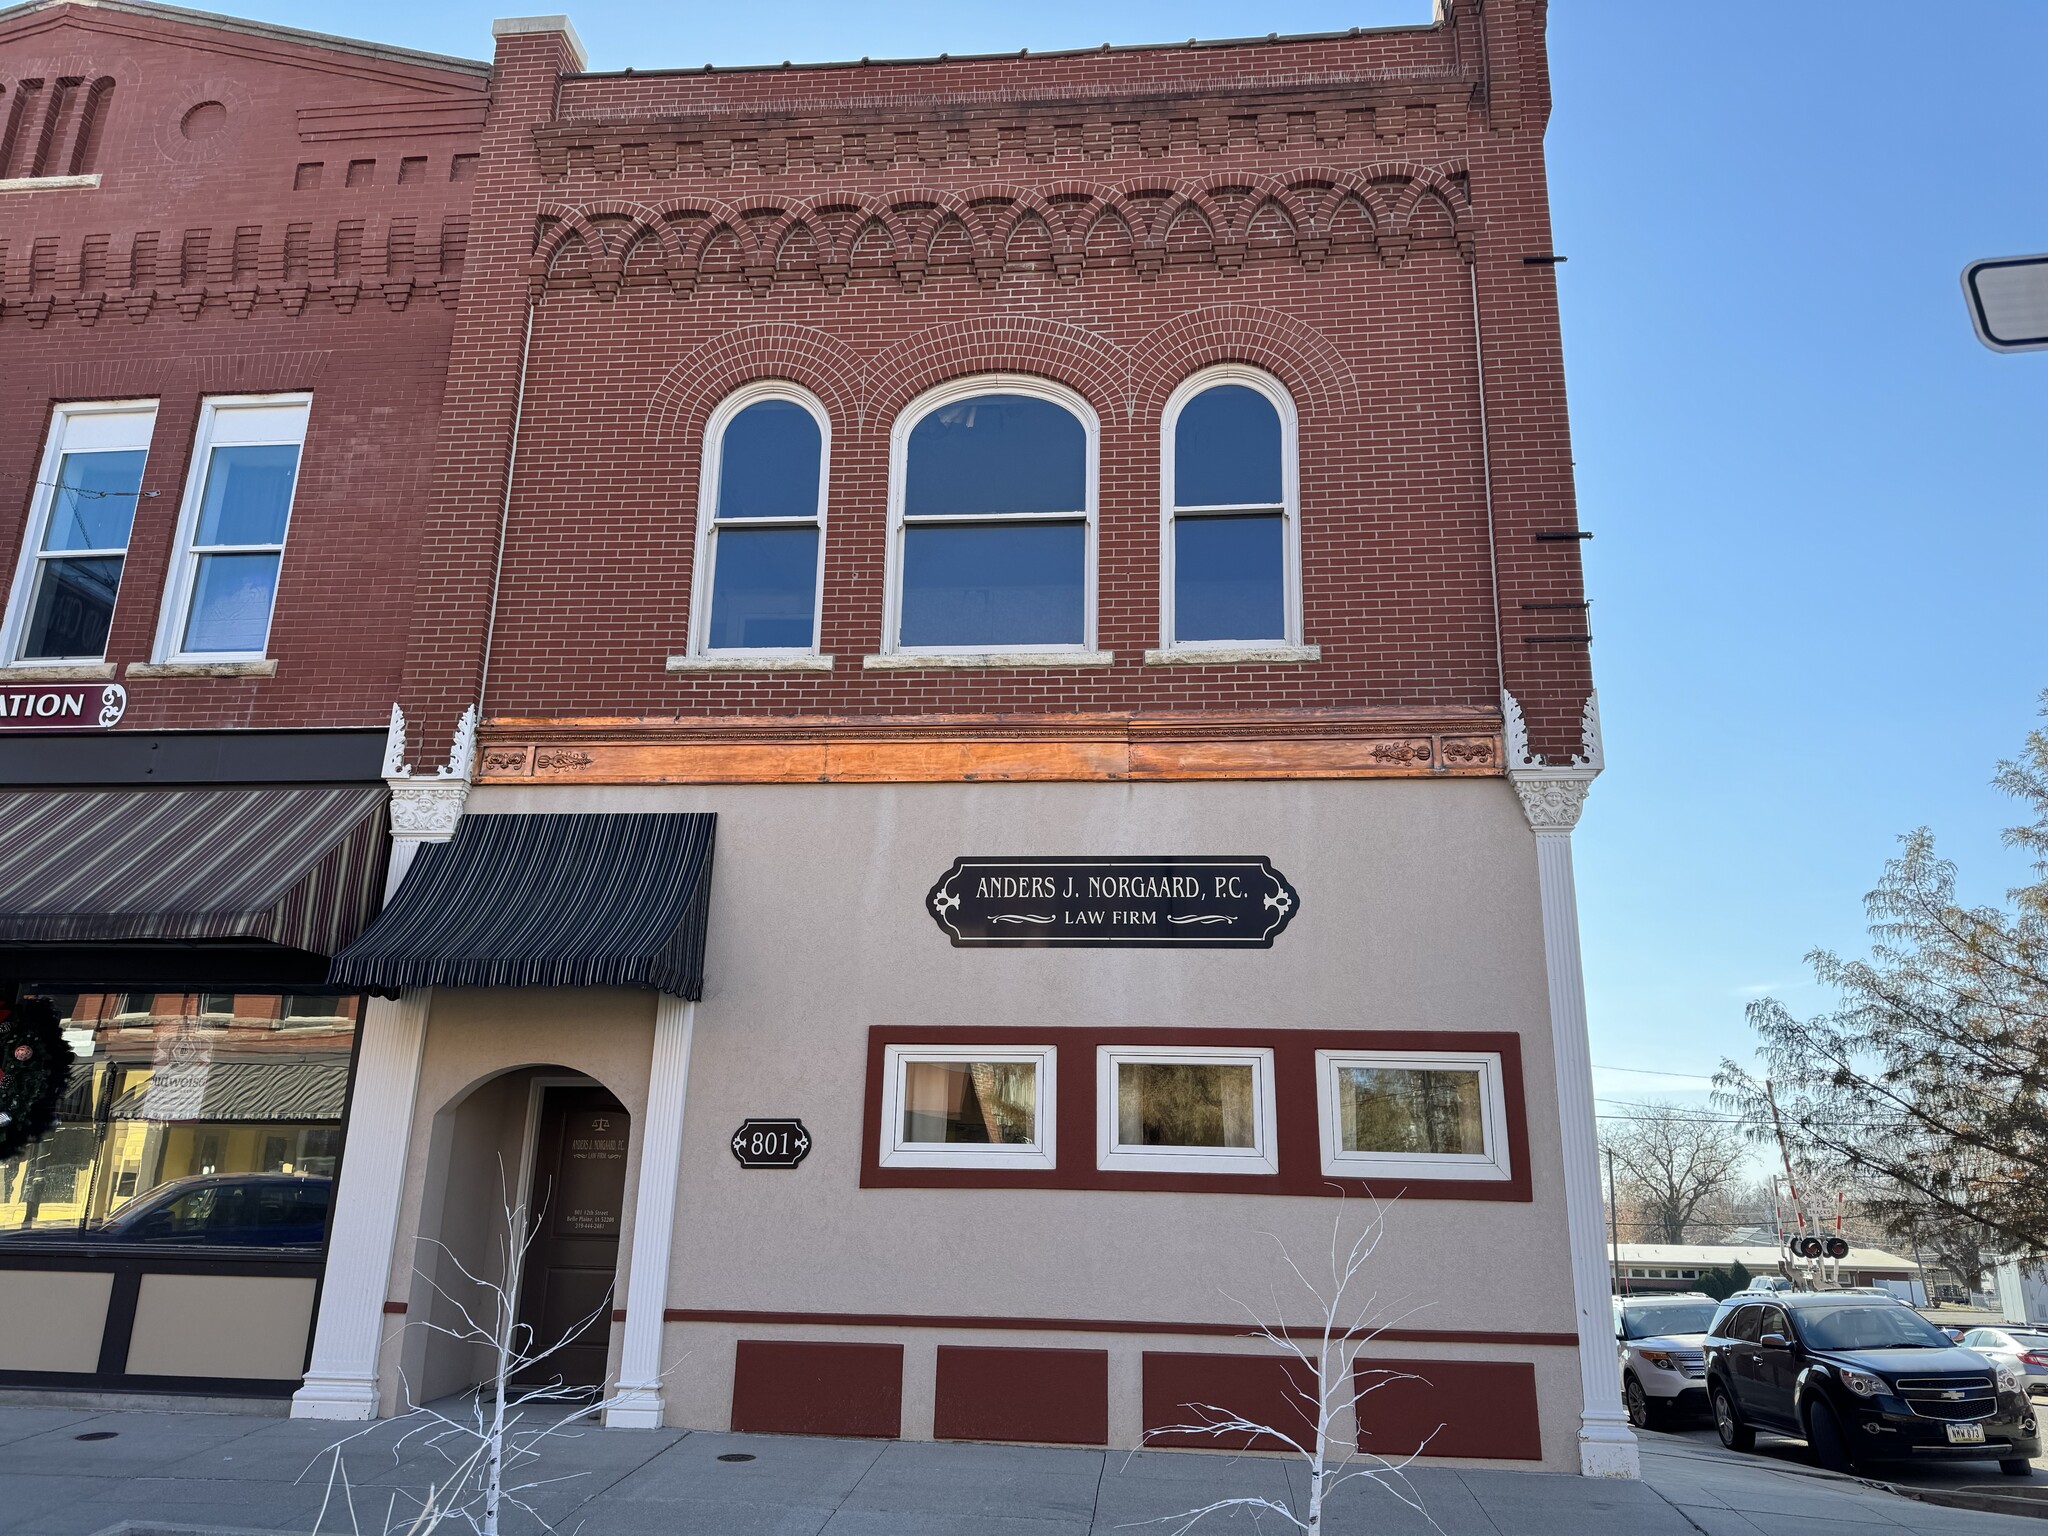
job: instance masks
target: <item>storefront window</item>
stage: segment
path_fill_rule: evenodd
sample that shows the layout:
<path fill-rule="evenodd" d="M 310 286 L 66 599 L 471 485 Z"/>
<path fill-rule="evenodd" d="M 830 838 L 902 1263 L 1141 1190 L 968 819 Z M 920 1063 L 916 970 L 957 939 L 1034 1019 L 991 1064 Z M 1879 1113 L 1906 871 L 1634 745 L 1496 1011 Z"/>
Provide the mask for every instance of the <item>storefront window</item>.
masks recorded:
<path fill-rule="evenodd" d="M 1500 1058 L 1490 1053 L 1428 1052 L 1318 1052 L 1318 1068 L 1325 1174 L 1369 1177 L 1382 1175 L 1504 1179 L 1510 1176 Z"/>
<path fill-rule="evenodd" d="M 188 993 L 50 993 L 78 1058 L 54 1130 L 0 1168 L 0 1245 L 74 1235 L 97 1241 L 305 1247 L 320 1244 L 339 1156 L 351 1050 L 361 999 L 353 995 L 287 995 L 197 991 Z"/>
<path fill-rule="evenodd" d="M 1102 1126 L 1099 1167 L 1135 1171 L 1274 1172 L 1271 1052 L 1264 1050 L 1169 1050 L 1133 1047 L 1103 1049 L 1098 1089 Z"/>
<path fill-rule="evenodd" d="M 884 1165 L 955 1167 L 1052 1167 L 1053 1081 L 1051 1048 L 991 1053 L 891 1046 L 885 1056 Z"/>

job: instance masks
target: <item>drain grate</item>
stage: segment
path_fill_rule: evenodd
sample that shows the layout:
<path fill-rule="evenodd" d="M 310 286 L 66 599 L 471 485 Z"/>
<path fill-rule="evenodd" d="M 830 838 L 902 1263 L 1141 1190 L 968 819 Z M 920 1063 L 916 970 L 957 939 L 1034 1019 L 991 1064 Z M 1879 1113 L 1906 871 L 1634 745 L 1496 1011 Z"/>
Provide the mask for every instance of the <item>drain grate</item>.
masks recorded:
<path fill-rule="evenodd" d="M 721 1462 L 732 1463 L 743 1463 L 755 1461 L 756 1457 L 751 1453 L 721 1453 L 716 1459 Z"/>
<path fill-rule="evenodd" d="M 101 1441 L 118 1437 L 118 1432 L 112 1431 L 94 1431 L 77 1434 L 74 1439 L 80 1441 Z"/>

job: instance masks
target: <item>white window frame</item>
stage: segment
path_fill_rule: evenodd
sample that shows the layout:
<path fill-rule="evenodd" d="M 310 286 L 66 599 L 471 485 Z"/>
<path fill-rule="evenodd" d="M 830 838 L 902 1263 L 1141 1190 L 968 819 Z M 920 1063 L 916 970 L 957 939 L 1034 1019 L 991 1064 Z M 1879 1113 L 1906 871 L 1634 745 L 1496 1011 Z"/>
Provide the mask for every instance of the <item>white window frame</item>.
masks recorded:
<path fill-rule="evenodd" d="M 1233 1047 L 1105 1045 L 1098 1048 L 1097 1079 L 1098 1168 L 1103 1171 L 1238 1174 L 1277 1174 L 1274 1054 L 1270 1048 Z M 1253 1066 L 1253 1146 L 1249 1148 L 1162 1147 L 1124 1144 L 1118 1141 L 1118 1069 L 1124 1063 Z"/>
<path fill-rule="evenodd" d="M 820 655 L 832 437 L 830 417 L 817 397 L 797 385 L 781 380 L 761 380 L 742 386 L 719 403 L 706 423 L 701 460 L 688 647 L 690 657 L 727 659 L 810 657 Z M 809 646 L 772 648 L 726 647 L 712 648 L 709 643 L 717 533 L 723 527 L 746 528 L 813 527 L 818 534 L 812 637 Z M 717 507 L 725 432 L 735 418 L 749 406 L 772 399 L 797 404 L 811 415 L 821 432 L 817 507 L 814 517 L 759 517 L 718 520 Z"/>
<path fill-rule="evenodd" d="M 882 655 L 980 656 L 1095 656 L 1097 609 L 1099 419 L 1087 399 L 1073 389 L 1036 376 L 998 373 L 977 375 L 948 382 L 920 394 L 899 413 L 891 429 L 888 495 L 888 538 Z M 985 394 L 1015 394 L 1046 400 L 1070 412 L 1084 426 L 1084 507 L 1079 514 L 1085 521 L 1083 634 L 1079 643 L 1013 646 L 976 645 L 906 646 L 899 644 L 906 527 L 927 524 L 992 526 L 1009 523 L 1071 523 L 1076 512 L 990 514 L 906 519 L 908 438 L 918 423 L 933 411 L 955 401 Z"/>
<path fill-rule="evenodd" d="M 1513 1177 L 1502 1063 L 1499 1053 L 1474 1051 L 1416 1051 L 1318 1050 L 1315 1056 L 1323 1174 L 1328 1177 L 1462 1179 L 1478 1181 L 1506 1181 Z M 1338 1093 L 1338 1072 L 1343 1067 L 1430 1070 L 1477 1070 L 1480 1083 L 1481 1121 L 1486 1148 L 1483 1154 L 1373 1153 L 1346 1151 L 1341 1145 L 1341 1117 Z"/>
<path fill-rule="evenodd" d="M 283 591 L 282 559 L 304 467 L 304 445 L 312 398 L 308 391 L 265 395 L 221 395 L 203 399 L 192 451 L 152 660 L 156 662 L 240 662 L 266 659 L 278 599 Z M 268 446 L 290 443 L 301 450 L 282 537 L 275 545 L 193 546 L 213 448 L 217 446 Z M 279 575 L 266 624 L 263 646 L 253 651 L 188 651 L 181 649 L 201 555 L 215 553 L 275 553 L 279 559 Z M 257 409 L 298 410 L 299 419 L 296 437 L 268 434 L 245 440 L 233 437 L 221 442 L 220 422 L 233 411 Z"/>
<path fill-rule="evenodd" d="M 1053 1169 L 1056 1165 L 1056 1048 L 1052 1046 L 924 1046 L 908 1043 L 884 1046 L 879 1166 L 898 1168 L 966 1168 Z M 905 1071 L 909 1064 L 922 1062 L 1032 1064 L 1037 1074 L 1034 1095 L 1035 1138 L 1031 1143 L 1006 1145 L 980 1144 L 905 1143 L 902 1139 L 902 1108 Z"/>
<path fill-rule="evenodd" d="M 68 439 L 86 422 L 112 419 L 124 430 L 110 431 L 107 443 L 74 444 L 69 451 L 149 451 L 159 403 L 155 398 L 115 401 L 63 403 L 54 408 L 32 491 L 29 516 L 23 528 L 19 556 L 0 645 L 9 667 L 38 668 L 105 661 L 104 649 L 99 655 L 25 658 L 20 655 L 30 623 L 36 579 L 45 556 L 42 546 L 55 503 L 57 482 Z M 120 549 L 49 552 L 49 559 L 67 559 L 122 556 L 124 564 L 135 533 L 131 517 L 129 542 Z"/>
<path fill-rule="evenodd" d="M 1182 381 L 1170 395 L 1161 418 L 1161 463 L 1160 646 L 1163 653 L 1178 654 L 1277 646 L 1303 646 L 1299 501 L 1298 420 L 1293 398 L 1274 376 L 1249 366 L 1231 363 L 1204 368 Z M 1175 639 L 1175 615 L 1176 433 L 1180 412 L 1200 394 L 1221 385 L 1240 385 L 1262 393 L 1275 407 L 1281 426 L 1283 569 L 1283 636 L 1187 641 Z M 1187 511 L 1191 517 L 1271 513 L 1269 503 L 1236 507 L 1204 507 Z"/>

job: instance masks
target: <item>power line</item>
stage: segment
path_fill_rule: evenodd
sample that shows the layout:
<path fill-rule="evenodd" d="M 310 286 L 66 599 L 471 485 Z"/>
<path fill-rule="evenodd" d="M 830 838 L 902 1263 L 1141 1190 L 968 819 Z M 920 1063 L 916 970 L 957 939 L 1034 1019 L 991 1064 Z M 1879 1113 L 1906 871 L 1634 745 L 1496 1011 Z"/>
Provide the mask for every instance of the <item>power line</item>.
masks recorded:
<path fill-rule="evenodd" d="M 1659 1077 L 1676 1078 L 1708 1082 L 1716 1081 L 1713 1076 L 1693 1073 L 1613 1066 L 1595 1063 L 1594 1070 L 1618 1072 Z"/>

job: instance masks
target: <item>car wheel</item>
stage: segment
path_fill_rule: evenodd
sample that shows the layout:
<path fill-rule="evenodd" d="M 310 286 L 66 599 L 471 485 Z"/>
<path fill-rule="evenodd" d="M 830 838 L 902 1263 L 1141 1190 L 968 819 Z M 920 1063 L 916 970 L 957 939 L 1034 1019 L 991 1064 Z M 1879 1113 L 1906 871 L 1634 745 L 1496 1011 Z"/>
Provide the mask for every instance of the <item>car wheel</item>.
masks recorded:
<path fill-rule="evenodd" d="M 1852 1472 L 1854 1465 L 1854 1458 L 1838 1417 L 1830 1405 L 1823 1399 L 1816 1398 L 1809 1407 L 1807 1415 L 1807 1438 L 1815 1460 L 1824 1469 L 1839 1473 Z"/>
<path fill-rule="evenodd" d="M 2002 1474 L 2009 1477 L 2031 1477 L 2033 1470 L 2033 1463 L 2026 1458 L 2000 1459 L 1999 1467 Z"/>
<path fill-rule="evenodd" d="M 1656 1428 L 1659 1416 L 1656 1406 L 1648 1396 L 1637 1377 L 1632 1372 L 1625 1375 L 1622 1397 L 1631 1425 L 1638 1429 Z"/>
<path fill-rule="evenodd" d="M 1748 1452 L 1754 1448 L 1755 1431 L 1739 1421 L 1725 1387 L 1717 1386 L 1712 1389 L 1711 1401 L 1717 1434 L 1725 1448 L 1738 1452 Z"/>

